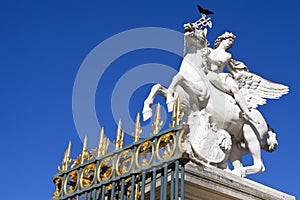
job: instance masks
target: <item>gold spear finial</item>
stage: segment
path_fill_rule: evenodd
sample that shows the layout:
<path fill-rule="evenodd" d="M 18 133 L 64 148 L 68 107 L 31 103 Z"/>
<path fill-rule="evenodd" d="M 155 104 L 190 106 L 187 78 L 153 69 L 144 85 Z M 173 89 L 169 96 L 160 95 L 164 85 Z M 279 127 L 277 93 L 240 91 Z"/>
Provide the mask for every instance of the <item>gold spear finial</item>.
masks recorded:
<path fill-rule="evenodd" d="M 180 125 L 182 119 L 184 114 L 185 113 L 181 112 L 181 109 L 179 95 L 176 101 L 173 106 L 172 119 L 172 124 L 170 124 L 170 128 L 172 128 L 177 125 Z"/>
<path fill-rule="evenodd" d="M 73 168 L 79 165 L 84 163 L 85 161 L 89 161 L 93 159 L 94 158 L 88 150 L 87 152 L 87 136 L 85 136 L 84 139 L 82 150 L 81 154 L 75 159 L 72 161 L 74 161 L 71 167 L 72 168 Z"/>
<path fill-rule="evenodd" d="M 154 123 L 152 125 L 153 134 L 158 134 L 160 131 L 162 124 L 163 126 L 163 121 L 161 121 L 161 114 L 160 109 L 160 105 L 158 102 L 156 109 L 155 117 L 154 119 Z"/>
<path fill-rule="evenodd" d="M 68 170 L 68 168 L 72 160 L 70 157 L 71 146 L 71 142 L 70 140 L 67 148 L 64 154 L 64 158 L 63 159 L 61 168 L 60 166 L 58 166 L 58 170 L 61 172 Z"/>
<path fill-rule="evenodd" d="M 104 128 L 102 128 L 100 134 L 99 138 L 98 147 L 96 149 L 92 149 L 91 153 L 95 154 L 98 157 L 100 157 L 108 153 L 109 149 L 109 138 L 106 138 L 104 135 Z"/>
<path fill-rule="evenodd" d="M 140 126 L 140 113 L 138 113 L 136 117 L 135 131 L 136 132 L 132 133 L 132 137 L 134 141 L 134 142 L 138 142 L 141 134 L 142 132 L 142 130 Z"/>
<path fill-rule="evenodd" d="M 87 135 L 86 137 L 85 135 L 84 140 L 81 156 L 81 162 L 79 163 L 83 164 L 86 159 L 87 161 L 89 157 L 88 153 L 89 154 L 86 148 L 87 146 Z"/>
<path fill-rule="evenodd" d="M 104 144 L 104 128 L 102 127 L 100 134 L 100 138 L 99 139 L 97 153 L 97 157 L 103 156 L 102 151 Z"/>
<path fill-rule="evenodd" d="M 123 148 L 124 146 L 124 130 L 122 130 L 121 135 L 120 148 Z"/>
<path fill-rule="evenodd" d="M 69 141 L 67 152 L 66 158 L 65 169 L 66 170 L 68 170 L 68 167 L 72 160 L 70 157 L 71 149 L 71 141 Z"/>
<path fill-rule="evenodd" d="M 109 138 L 106 138 L 104 141 L 103 151 L 102 154 L 104 155 L 108 153 L 109 151 L 109 141 L 110 143 Z"/>
<path fill-rule="evenodd" d="M 124 142 L 124 130 L 123 132 L 121 125 L 122 127 L 122 123 L 121 120 L 119 120 L 118 125 L 117 133 L 116 137 L 115 148 L 117 150 L 121 148 L 123 148 Z"/>

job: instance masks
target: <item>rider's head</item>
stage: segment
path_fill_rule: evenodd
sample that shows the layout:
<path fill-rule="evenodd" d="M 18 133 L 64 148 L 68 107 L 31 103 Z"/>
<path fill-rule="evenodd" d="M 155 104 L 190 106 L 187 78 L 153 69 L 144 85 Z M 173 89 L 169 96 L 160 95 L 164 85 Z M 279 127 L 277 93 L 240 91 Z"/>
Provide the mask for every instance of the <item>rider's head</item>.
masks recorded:
<path fill-rule="evenodd" d="M 230 40 L 231 42 L 229 44 L 226 49 L 232 48 L 231 47 L 233 44 L 236 38 L 236 36 L 232 33 L 226 32 L 220 36 L 215 40 L 214 46 L 215 50 L 222 42 L 226 40 Z"/>

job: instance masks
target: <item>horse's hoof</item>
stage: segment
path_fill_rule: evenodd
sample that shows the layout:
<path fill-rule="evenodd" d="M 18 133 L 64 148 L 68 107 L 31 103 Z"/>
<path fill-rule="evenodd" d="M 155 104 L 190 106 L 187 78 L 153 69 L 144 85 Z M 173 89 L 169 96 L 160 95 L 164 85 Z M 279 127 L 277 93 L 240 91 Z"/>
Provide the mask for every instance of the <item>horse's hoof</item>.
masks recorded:
<path fill-rule="evenodd" d="M 222 170 L 229 173 L 231 173 L 231 171 L 228 167 L 224 169 Z"/>
<path fill-rule="evenodd" d="M 152 110 L 150 108 L 146 109 L 144 107 L 143 112 L 143 121 L 145 121 L 151 118 L 152 114 Z"/>
<path fill-rule="evenodd" d="M 234 169 L 230 172 L 233 174 L 237 176 L 241 176 L 241 174 L 240 170 Z"/>
<path fill-rule="evenodd" d="M 168 108 L 168 112 L 171 112 L 173 109 L 173 104 L 175 103 L 175 99 L 171 96 L 168 96 L 166 100 L 167 108 Z"/>
<path fill-rule="evenodd" d="M 241 168 L 236 168 L 234 169 L 230 172 L 240 177 L 245 178 L 246 176 L 245 171 Z"/>
<path fill-rule="evenodd" d="M 172 112 L 173 111 L 173 107 L 174 101 L 172 102 L 168 102 L 167 104 L 168 112 Z"/>

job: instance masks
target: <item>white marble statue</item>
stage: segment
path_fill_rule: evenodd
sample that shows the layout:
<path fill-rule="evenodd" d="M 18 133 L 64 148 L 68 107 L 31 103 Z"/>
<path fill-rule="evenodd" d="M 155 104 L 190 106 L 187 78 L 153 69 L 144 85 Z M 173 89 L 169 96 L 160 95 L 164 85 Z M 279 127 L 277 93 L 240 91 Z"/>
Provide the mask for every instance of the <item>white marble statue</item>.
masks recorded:
<path fill-rule="evenodd" d="M 206 165 L 213 165 L 223 169 L 229 170 L 226 162 L 227 158 L 232 164 L 234 168 L 232 172 L 242 177 L 251 174 L 259 173 L 265 171 L 264 166 L 261 156 L 261 148 L 270 152 L 275 150 L 278 145 L 275 132 L 268 126 L 260 112 L 255 108 L 266 103 L 266 99 L 277 99 L 289 91 L 288 87 L 283 85 L 271 82 L 259 76 L 248 71 L 247 67 L 244 63 L 235 60 L 227 50 L 232 46 L 236 38 L 232 33 L 226 32 L 217 38 L 213 48 L 208 48 L 208 42 L 206 38 L 207 31 L 206 26 L 211 27 L 211 20 L 202 14 L 202 18 L 194 23 L 184 24 L 185 49 L 185 53 L 178 73 L 173 79 L 168 89 L 158 84 L 153 86 L 149 95 L 144 103 L 143 116 L 145 121 L 152 116 L 151 106 L 156 95 L 159 94 L 166 98 L 169 111 L 172 111 L 174 101 L 179 96 L 182 109 L 184 112 L 186 122 L 190 127 L 190 132 L 185 146 L 187 151 L 190 155 L 192 161 Z M 242 156 L 248 153 L 251 153 L 254 165 L 244 167 L 242 163 Z M 228 73 L 223 72 L 225 66 L 227 69 Z"/>

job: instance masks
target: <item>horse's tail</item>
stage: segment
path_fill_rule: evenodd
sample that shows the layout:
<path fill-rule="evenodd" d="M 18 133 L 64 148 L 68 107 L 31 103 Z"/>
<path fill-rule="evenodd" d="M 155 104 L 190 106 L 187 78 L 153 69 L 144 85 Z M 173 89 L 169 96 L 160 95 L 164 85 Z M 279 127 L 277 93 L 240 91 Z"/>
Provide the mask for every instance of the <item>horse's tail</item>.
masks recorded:
<path fill-rule="evenodd" d="M 268 124 L 268 130 L 266 140 L 266 142 L 263 148 L 264 150 L 268 152 L 272 152 L 275 151 L 278 145 L 278 142 L 276 138 L 276 134 L 273 128 L 271 128 Z"/>

